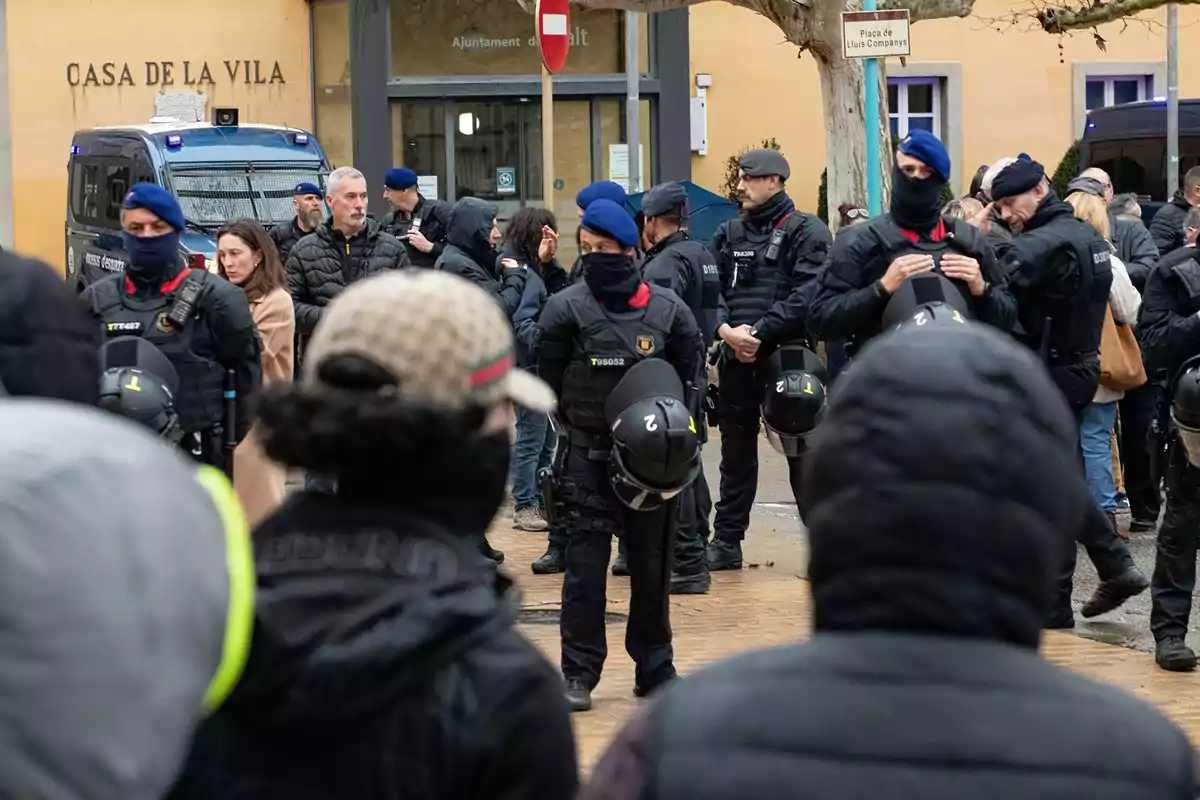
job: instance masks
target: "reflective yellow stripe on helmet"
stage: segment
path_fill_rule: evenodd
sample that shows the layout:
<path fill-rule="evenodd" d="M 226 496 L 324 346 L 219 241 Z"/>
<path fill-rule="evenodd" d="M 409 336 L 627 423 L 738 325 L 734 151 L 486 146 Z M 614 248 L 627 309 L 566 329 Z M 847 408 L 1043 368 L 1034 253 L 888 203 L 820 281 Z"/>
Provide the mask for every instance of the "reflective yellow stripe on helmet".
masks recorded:
<path fill-rule="evenodd" d="M 253 629 L 256 577 L 249 530 L 243 510 L 231 484 L 222 472 L 210 466 L 202 466 L 197 470 L 196 479 L 210 494 L 222 520 L 226 538 L 226 560 L 229 577 L 229 600 L 221 661 L 205 693 L 203 707 L 206 713 L 212 712 L 226 700 L 240 678 L 248 659 Z"/>

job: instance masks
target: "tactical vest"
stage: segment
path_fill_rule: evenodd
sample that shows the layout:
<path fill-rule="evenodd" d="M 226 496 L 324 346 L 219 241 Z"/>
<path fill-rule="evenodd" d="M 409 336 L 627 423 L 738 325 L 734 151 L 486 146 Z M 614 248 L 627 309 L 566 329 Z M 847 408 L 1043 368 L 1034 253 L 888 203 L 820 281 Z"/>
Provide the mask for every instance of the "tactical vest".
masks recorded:
<path fill-rule="evenodd" d="M 671 289 L 677 293 L 691 311 L 707 343 L 715 334 L 717 310 L 719 306 L 721 290 L 719 269 L 711 252 L 706 245 L 694 240 L 687 239 L 671 243 L 643 264 L 643 273 L 648 281 Z M 655 275 L 655 262 L 667 256 L 678 256 L 690 266 L 690 274 L 687 287 L 674 286 L 674 280 L 661 279 Z"/>
<path fill-rule="evenodd" d="M 606 311 L 590 293 L 581 293 L 573 296 L 567 305 L 578 331 L 572 355 L 564 376 L 561 403 L 565 419 L 571 428 L 586 434 L 603 435 L 608 431 L 604 410 L 606 399 L 630 367 L 646 358 L 663 357 L 678 308 L 659 287 L 650 286 L 651 295 L 647 307 L 626 312 Z"/>
<path fill-rule="evenodd" d="M 914 242 L 906 236 L 892 218 L 888 216 L 872 222 L 866 231 L 875 238 L 881 255 L 880 262 L 884 271 L 896 259 L 904 255 L 915 254 L 930 255 L 934 261 L 933 271 L 941 273 L 941 260 L 946 253 L 955 253 L 974 258 L 978 254 L 966 246 L 969 225 L 964 221 L 948 217 L 942 217 L 946 235 L 938 242 L 922 240 Z M 966 308 L 975 308 L 969 290 L 962 281 L 951 279 L 951 282 L 962 295 Z"/>
<path fill-rule="evenodd" d="M 776 301 L 786 298 L 790 294 L 792 280 L 790 254 L 795 251 L 804 217 L 794 210 L 773 227 L 763 232 L 755 233 L 749 230 L 742 218 L 737 218 L 729 223 L 725 254 L 733 265 L 734 273 L 726 297 L 731 327 L 756 323 Z"/>
<path fill-rule="evenodd" d="M 1111 282 L 1102 280 L 1104 275 L 1111 272 L 1111 252 L 1107 242 L 1097 235 L 1085 237 L 1065 237 L 1051 227 L 1034 229 L 1022 236 L 1033 238 L 1037 249 L 1050 253 L 1065 247 L 1072 251 L 1078 268 L 1078 283 L 1071 297 L 1063 300 L 1042 295 L 1031 298 L 1029 313 L 1022 315 L 1032 323 L 1026 327 L 1036 340 L 1028 343 L 1042 351 L 1048 343 L 1049 366 L 1076 364 L 1098 353 L 1105 314 L 1108 306 Z M 1045 318 L 1051 319 L 1048 334 L 1044 329 Z"/>
<path fill-rule="evenodd" d="M 176 290 L 163 296 L 143 298 L 127 295 L 122 286 L 123 278 L 97 283 L 93 299 L 93 312 L 104 320 L 107 337 L 140 336 L 160 349 L 176 369 L 180 380 L 179 391 L 175 401 L 181 427 L 187 433 L 204 433 L 221 424 L 224 368 L 208 354 L 216 352 L 205 318 L 206 283 L 213 278 L 206 270 L 192 270 Z M 177 298 L 189 291 L 197 292 L 188 321 L 179 329 L 168 319 Z"/>

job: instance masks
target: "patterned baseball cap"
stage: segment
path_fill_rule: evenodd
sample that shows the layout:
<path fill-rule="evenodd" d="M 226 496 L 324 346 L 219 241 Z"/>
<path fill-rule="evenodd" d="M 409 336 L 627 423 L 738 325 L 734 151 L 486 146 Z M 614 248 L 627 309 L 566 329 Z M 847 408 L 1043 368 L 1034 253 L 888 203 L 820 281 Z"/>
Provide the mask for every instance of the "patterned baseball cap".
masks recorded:
<path fill-rule="evenodd" d="M 351 354 L 361 356 L 389 370 L 396 378 L 399 398 L 456 411 L 472 404 L 486 408 L 506 399 L 536 412 L 549 413 L 557 405 L 552 389 L 537 377 L 514 366 L 514 338 L 509 321 L 496 301 L 483 289 L 460 277 L 438 271 L 413 269 L 380 274 L 352 285 L 328 305 L 305 351 L 304 381 L 317 383 L 317 365 L 333 356 Z"/>

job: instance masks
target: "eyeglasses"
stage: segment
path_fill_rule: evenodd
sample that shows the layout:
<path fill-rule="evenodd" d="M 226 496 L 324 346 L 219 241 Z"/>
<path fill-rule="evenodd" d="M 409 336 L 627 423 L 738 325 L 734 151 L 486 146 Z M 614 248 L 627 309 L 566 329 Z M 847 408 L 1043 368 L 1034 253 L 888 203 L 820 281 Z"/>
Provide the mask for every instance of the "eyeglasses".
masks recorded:
<path fill-rule="evenodd" d="M 865 209 L 855 208 L 847 211 L 844 216 L 850 220 L 861 219 L 859 218 L 865 219 L 868 217 L 868 213 Z"/>

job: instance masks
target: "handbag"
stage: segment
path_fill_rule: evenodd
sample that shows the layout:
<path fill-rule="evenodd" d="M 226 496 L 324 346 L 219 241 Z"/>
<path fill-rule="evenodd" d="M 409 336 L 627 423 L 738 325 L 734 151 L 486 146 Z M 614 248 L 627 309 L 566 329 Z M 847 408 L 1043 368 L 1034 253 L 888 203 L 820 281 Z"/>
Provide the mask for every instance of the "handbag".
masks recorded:
<path fill-rule="evenodd" d="M 1137 388 L 1148 382 L 1139 346 L 1132 329 L 1129 325 L 1116 322 L 1110 307 L 1106 307 L 1099 358 L 1100 362 L 1100 383 L 1106 388 L 1116 391 L 1124 391 Z"/>

